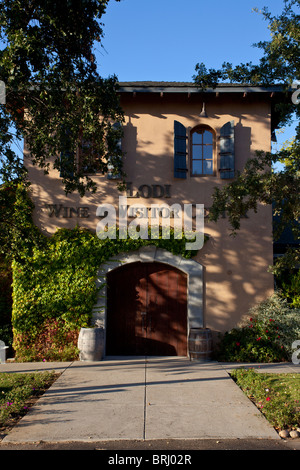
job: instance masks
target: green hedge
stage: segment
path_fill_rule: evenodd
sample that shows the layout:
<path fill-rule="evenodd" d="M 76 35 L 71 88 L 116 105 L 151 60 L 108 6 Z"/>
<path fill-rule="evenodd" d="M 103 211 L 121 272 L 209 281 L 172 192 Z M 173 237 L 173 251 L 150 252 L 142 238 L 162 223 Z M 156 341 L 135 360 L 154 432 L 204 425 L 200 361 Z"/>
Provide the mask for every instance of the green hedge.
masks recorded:
<path fill-rule="evenodd" d="M 186 239 L 154 240 L 130 239 L 122 240 L 99 239 L 95 234 L 78 227 L 72 230 L 62 229 L 58 230 L 53 236 L 43 241 L 41 248 L 33 246 L 31 256 L 27 255 L 25 260 L 13 262 L 13 312 L 12 319 L 14 335 L 14 347 L 17 360 L 21 361 L 40 360 L 72 360 L 77 357 L 78 352 L 76 347 L 78 334 L 81 327 L 89 326 L 92 318 L 92 310 L 98 295 L 95 280 L 100 265 L 111 257 L 120 253 L 135 250 L 144 245 L 154 244 L 175 254 L 189 258 L 195 253 L 185 250 Z"/>

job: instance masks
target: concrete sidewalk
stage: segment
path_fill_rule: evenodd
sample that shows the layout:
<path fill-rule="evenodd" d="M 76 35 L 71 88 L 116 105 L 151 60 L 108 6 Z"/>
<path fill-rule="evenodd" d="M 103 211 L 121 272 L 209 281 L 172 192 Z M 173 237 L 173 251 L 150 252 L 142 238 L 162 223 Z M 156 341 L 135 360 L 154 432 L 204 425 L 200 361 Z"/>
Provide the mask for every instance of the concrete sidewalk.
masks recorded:
<path fill-rule="evenodd" d="M 239 365 L 211 362 L 207 363 L 191 362 L 187 358 L 175 357 L 133 357 L 123 358 L 108 358 L 100 362 L 0 364 L 0 372 L 24 372 L 53 369 L 62 373 L 58 379 L 2 441 L 3 443 L 56 442 L 78 441 L 87 442 L 110 440 L 200 439 L 281 439 L 257 409 L 230 378 L 228 372 Z M 300 366 L 291 364 L 255 365 L 255 369 L 268 372 L 300 372 Z"/>

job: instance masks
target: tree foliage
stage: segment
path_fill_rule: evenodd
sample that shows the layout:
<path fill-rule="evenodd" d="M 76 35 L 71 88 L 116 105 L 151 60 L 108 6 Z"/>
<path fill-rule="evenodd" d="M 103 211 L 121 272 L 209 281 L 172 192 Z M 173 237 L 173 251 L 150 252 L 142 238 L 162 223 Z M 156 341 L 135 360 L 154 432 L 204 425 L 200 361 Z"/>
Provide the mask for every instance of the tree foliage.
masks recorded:
<path fill-rule="evenodd" d="M 113 76 L 105 79 L 98 74 L 95 61 L 94 48 L 95 44 L 101 44 L 103 33 L 101 19 L 105 12 L 109 0 L 62 0 L 58 1 L 42 0 L 0 0 L 0 37 L 3 47 L 0 53 L 0 78 L 6 85 L 6 105 L 0 104 L 0 176 L 3 181 L 9 181 L 17 176 L 24 179 L 26 172 L 21 158 L 13 148 L 12 144 L 15 139 L 25 138 L 32 161 L 44 169 L 47 174 L 52 164 L 61 173 L 66 192 L 78 191 L 82 195 L 87 191 L 96 191 L 96 186 L 90 175 L 95 172 L 106 173 L 109 158 L 111 159 L 116 173 L 122 174 L 122 154 L 117 145 L 121 131 L 112 126 L 117 122 L 122 122 L 123 114 L 117 93 L 117 78 Z"/>
<path fill-rule="evenodd" d="M 216 188 L 213 197 L 213 202 L 210 218 L 216 221 L 224 211 L 228 212 L 233 234 L 240 228 L 240 220 L 248 210 L 257 210 L 259 204 L 273 204 L 275 215 L 280 215 L 280 224 L 274 228 L 274 235 L 277 239 L 288 224 L 292 227 L 296 241 L 299 237 L 299 223 L 300 208 L 299 193 L 300 149 L 300 103 L 291 99 L 294 83 L 300 79 L 300 17 L 299 12 L 300 0 L 283 0 L 283 12 L 277 16 L 273 16 L 266 7 L 262 11 L 263 18 L 267 21 L 270 32 L 270 40 L 258 42 L 255 46 L 263 50 L 263 55 L 258 64 L 249 62 L 234 66 L 230 62 L 225 62 L 220 69 L 207 69 L 204 63 L 197 64 L 194 79 L 201 89 L 205 89 L 209 87 L 215 88 L 220 81 L 265 86 L 273 84 L 282 84 L 283 94 L 289 97 L 276 106 L 276 112 L 279 118 L 278 127 L 282 127 L 296 117 L 297 121 L 296 134 L 293 140 L 276 153 L 258 151 L 255 157 L 248 161 L 243 171 L 237 174 L 235 180 L 222 188 Z M 280 259 L 277 266 L 279 270 L 299 264 L 300 256 L 299 250 L 288 250 L 284 259 Z M 284 164 L 282 171 L 274 172 L 271 166 L 279 162 Z"/>

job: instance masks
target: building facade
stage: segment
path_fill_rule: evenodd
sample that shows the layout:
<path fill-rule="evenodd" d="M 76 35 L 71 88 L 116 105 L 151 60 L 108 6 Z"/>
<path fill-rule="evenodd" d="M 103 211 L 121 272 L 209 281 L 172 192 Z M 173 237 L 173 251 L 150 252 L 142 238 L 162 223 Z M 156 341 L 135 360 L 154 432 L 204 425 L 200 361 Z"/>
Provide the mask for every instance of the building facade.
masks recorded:
<path fill-rule="evenodd" d="M 144 353 L 141 338 L 147 337 L 150 354 L 187 355 L 187 340 L 190 329 L 196 327 L 207 327 L 216 335 L 234 328 L 252 306 L 268 297 L 273 292 L 273 276 L 266 270 L 273 261 L 272 228 L 272 206 L 260 206 L 258 212 L 246 214 L 236 237 L 232 237 L 226 214 L 216 223 L 208 221 L 207 216 L 211 205 L 214 188 L 231 182 L 236 172 L 241 171 L 249 158 L 254 156 L 257 150 L 270 151 L 274 120 L 273 107 L 277 88 L 262 88 L 237 85 L 220 85 L 214 90 L 200 92 L 193 84 L 185 83 L 120 83 L 121 104 L 125 113 L 124 134 L 121 145 L 124 152 L 124 168 L 128 188 L 123 192 L 118 191 L 115 179 L 100 174 L 92 176 L 97 185 L 97 192 L 81 197 L 77 194 L 65 195 L 59 172 L 53 170 L 45 177 L 42 170 L 27 162 L 34 206 L 34 223 L 49 237 L 59 228 L 73 228 L 78 225 L 95 232 L 105 214 L 99 210 L 99 206 L 110 205 L 116 208 L 116 214 L 120 217 L 120 201 L 125 204 L 129 223 L 134 220 L 139 204 L 149 212 L 153 206 L 165 204 L 176 209 L 185 205 L 195 211 L 200 204 L 204 209 L 204 230 L 207 240 L 192 259 L 188 260 L 149 245 L 137 252 L 120 255 L 99 268 L 98 283 L 105 283 L 105 295 L 100 297 L 95 308 L 94 318 L 106 329 L 106 354 L 121 354 Z"/>

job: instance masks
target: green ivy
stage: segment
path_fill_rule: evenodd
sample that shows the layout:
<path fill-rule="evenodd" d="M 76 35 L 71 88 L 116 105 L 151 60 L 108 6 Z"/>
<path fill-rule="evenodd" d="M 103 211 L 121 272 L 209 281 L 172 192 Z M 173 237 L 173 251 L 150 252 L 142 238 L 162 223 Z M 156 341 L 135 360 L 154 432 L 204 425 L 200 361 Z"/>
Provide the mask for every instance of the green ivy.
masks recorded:
<path fill-rule="evenodd" d="M 72 229 L 61 229 L 49 238 L 41 237 L 40 243 L 26 244 L 24 240 L 20 240 L 19 255 L 12 263 L 13 271 L 13 305 L 12 320 L 14 335 L 14 347 L 17 360 L 42 360 L 46 358 L 50 360 L 56 360 L 59 355 L 66 360 L 74 359 L 77 353 L 76 347 L 78 334 L 81 327 L 91 326 L 92 311 L 97 299 L 98 293 L 95 281 L 100 265 L 119 253 L 136 250 L 145 245 L 154 245 L 186 258 L 191 258 L 197 252 L 185 249 L 187 239 L 175 239 L 171 230 L 171 238 L 167 240 L 160 238 L 155 240 L 131 239 L 99 239 L 96 234 L 79 227 Z M 25 192 L 22 208 L 25 214 L 29 213 L 23 207 L 26 203 Z M 59 326 L 60 336 L 56 334 Z M 47 330 L 49 335 L 42 335 Z M 32 230 L 37 230 L 33 225 Z M 64 354 L 68 349 L 68 355 Z"/>

